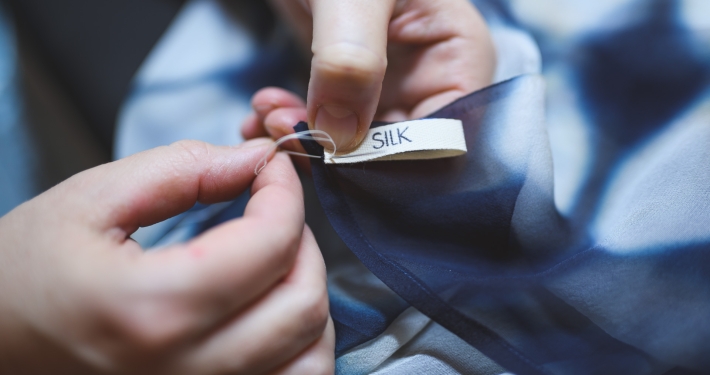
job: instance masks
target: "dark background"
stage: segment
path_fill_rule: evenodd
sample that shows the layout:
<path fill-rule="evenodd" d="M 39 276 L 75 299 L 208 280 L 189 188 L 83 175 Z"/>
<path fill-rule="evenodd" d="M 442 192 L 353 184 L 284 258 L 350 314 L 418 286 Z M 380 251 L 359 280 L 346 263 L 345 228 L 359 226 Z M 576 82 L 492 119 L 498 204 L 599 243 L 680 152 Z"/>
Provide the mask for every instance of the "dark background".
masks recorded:
<path fill-rule="evenodd" d="M 131 80 L 141 63 L 183 5 L 184 1 L 178 0 L 1 0 L 12 15 L 16 29 L 23 68 L 27 79 L 48 83 L 61 96 L 61 100 L 75 109 L 89 137 L 95 138 L 104 157 L 109 159 L 117 111 L 130 87 Z"/>

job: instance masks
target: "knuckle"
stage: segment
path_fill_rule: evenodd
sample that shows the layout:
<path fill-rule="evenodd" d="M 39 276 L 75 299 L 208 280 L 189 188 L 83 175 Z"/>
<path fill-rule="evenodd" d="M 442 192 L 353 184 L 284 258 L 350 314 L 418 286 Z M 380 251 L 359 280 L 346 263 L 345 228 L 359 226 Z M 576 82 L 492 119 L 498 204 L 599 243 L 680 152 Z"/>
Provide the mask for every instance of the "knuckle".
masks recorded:
<path fill-rule="evenodd" d="M 269 234 L 268 246 L 270 255 L 269 257 L 275 262 L 282 262 L 290 269 L 298 253 L 300 241 L 300 234 L 295 229 L 287 228 L 280 228 L 279 230 L 275 230 Z"/>
<path fill-rule="evenodd" d="M 168 151 L 162 161 L 164 169 L 163 173 L 167 174 L 171 174 L 173 178 L 187 182 L 192 182 L 192 172 L 200 171 L 204 165 L 208 162 L 209 156 L 209 146 L 205 142 L 193 140 L 182 140 L 167 146 Z"/>
<path fill-rule="evenodd" d="M 273 247 L 273 253 L 272 253 L 274 261 L 279 262 L 283 265 L 286 271 L 292 268 L 298 253 L 298 239 L 293 237 L 292 235 L 283 233 L 284 234 L 275 234 L 275 240 L 279 245 Z"/>
<path fill-rule="evenodd" d="M 174 143 L 169 146 L 175 153 L 177 158 L 184 162 L 186 161 L 191 162 L 199 162 L 205 159 L 209 154 L 209 150 L 207 145 L 205 142 L 193 140 L 181 140 Z"/>
<path fill-rule="evenodd" d="M 296 246 L 279 246 L 274 248 L 269 257 L 268 262 L 272 265 L 271 272 L 282 277 L 287 277 L 293 268 L 296 261 L 297 253 L 298 251 Z"/>
<path fill-rule="evenodd" d="M 326 328 L 329 316 L 329 308 L 327 290 L 324 288 L 310 288 L 309 292 L 304 293 L 302 308 L 300 316 L 302 324 L 304 335 L 312 338 L 316 338 L 322 335 Z"/>
<path fill-rule="evenodd" d="M 181 338 L 186 335 L 188 328 L 184 314 L 181 310 L 166 303 L 158 301 L 142 300 L 144 301 L 132 301 L 124 307 L 115 309 L 110 319 L 111 329 L 130 352 L 142 357 L 166 351 L 179 343 Z"/>
<path fill-rule="evenodd" d="M 386 56 L 379 55 L 370 49 L 353 43 L 338 43 L 326 46 L 314 51 L 313 63 L 315 70 L 326 78 L 350 81 L 354 83 L 369 84 L 382 81 L 387 65 L 387 60 Z"/>

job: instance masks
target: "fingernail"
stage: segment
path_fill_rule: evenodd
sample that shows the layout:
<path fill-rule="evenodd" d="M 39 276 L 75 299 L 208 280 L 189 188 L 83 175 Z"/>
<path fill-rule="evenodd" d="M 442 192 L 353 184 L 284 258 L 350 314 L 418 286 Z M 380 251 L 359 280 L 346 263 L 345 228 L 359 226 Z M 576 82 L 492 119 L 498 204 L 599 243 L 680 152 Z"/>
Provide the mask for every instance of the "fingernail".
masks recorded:
<path fill-rule="evenodd" d="M 274 106 L 270 104 L 261 104 L 263 105 L 258 105 L 254 106 L 254 109 L 257 113 L 262 114 L 266 114 L 272 110 L 273 108 L 274 110 Z"/>
<path fill-rule="evenodd" d="M 314 126 L 316 130 L 324 131 L 330 135 L 336 144 L 338 149 L 346 149 L 351 146 L 355 139 L 358 128 L 358 119 L 356 114 L 352 111 L 346 108 L 328 105 L 324 105 L 319 108 L 317 112 Z"/>
<path fill-rule="evenodd" d="M 262 138 L 257 138 L 243 142 L 243 143 L 237 145 L 235 148 L 241 149 L 246 148 L 250 148 L 261 147 L 265 145 L 273 143 L 273 142 L 274 141 L 269 138 L 265 137 L 260 137 Z"/>

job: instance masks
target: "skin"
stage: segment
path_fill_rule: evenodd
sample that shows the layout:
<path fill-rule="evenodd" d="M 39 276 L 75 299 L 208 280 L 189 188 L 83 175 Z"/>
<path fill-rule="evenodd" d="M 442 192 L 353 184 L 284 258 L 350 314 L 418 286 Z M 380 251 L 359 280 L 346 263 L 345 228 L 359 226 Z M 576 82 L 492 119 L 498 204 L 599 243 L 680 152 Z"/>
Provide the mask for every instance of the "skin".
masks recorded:
<path fill-rule="evenodd" d="M 324 263 L 312 233 L 304 224 L 303 196 L 297 175 L 286 155 L 277 154 L 256 179 L 252 170 L 272 142 L 262 139 L 245 143 L 238 148 L 218 147 L 195 141 L 182 142 L 152 150 L 82 172 L 0 218 L 0 372 L 18 374 L 269 374 L 329 374 L 333 372 L 334 331 L 329 316 Z M 128 237 L 139 227 L 153 224 L 186 210 L 197 202 L 213 203 L 232 199 L 251 186 L 252 195 L 243 218 L 224 223 L 186 243 L 147 253 Z"/>
<path fill-rule="evenodd" d="M 272 4 L 313 53 L 310 82 L 306 101 L 285 90 L 273 87 L 260 90 L 252 99 L 254 111 L 243 124 L 242 133 L 246 139 L 261 136 L 279 137 L 293 132 L 292 127 L 299 121 L 307 121 L 310 128 L 324 130 L 335 139 L 339 151 L 348 152 L 361 143 L 372 120 L 397 121 L 422 117 L 464 95 L 490 84 L 495 70 L 495 51 L 484 20 L 468 0 L 302 0 L 271 0 Z M 324 107 L 335 108 L 338 115 L 350 110 L 357 120 L 354 131 L 351 116 L 322 115 Z M 291 142 L 285 146 L 294 151 L 303 152 L 298 142 Z"/>

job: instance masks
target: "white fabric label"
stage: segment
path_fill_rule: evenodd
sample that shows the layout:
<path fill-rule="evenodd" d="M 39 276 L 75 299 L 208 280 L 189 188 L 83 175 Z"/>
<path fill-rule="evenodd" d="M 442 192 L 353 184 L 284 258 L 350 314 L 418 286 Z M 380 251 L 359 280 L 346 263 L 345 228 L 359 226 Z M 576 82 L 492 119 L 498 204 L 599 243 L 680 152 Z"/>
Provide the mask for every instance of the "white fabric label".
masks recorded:
<path fill-rule="evenodd" d="M 369 130 L 366 139 L 358 148 L 347 154 L 333 154 L 326 151 L 324 160 L 325 164 L 340 164 L 382 160 L 401 160 L 432 159 L 458 156 L 466 153 L 467 151 L 462 122 L 456 119 L 420 119 L 395 123 L 375 128 Z"/>

